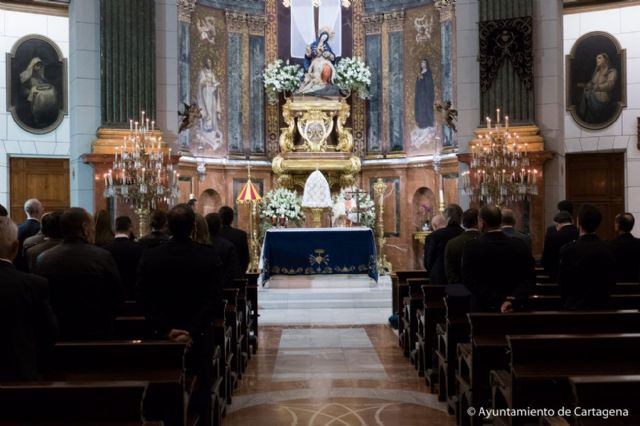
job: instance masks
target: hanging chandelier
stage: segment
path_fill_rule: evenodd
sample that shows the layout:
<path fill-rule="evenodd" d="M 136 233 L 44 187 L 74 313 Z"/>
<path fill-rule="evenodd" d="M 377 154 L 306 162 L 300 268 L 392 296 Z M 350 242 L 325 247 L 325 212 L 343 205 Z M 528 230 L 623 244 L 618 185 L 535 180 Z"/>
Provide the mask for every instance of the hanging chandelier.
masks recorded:
<path fill-rule="evenodd" d="M 322 1 L 320 0 L 282 0 L 282 3 L 284 7 L 289 8 L 291 5 L 293 1 L 300 2 L 311 2 L 312 6 L 318 8 L 322 5 Z M 351 0 L 341 0 L 341 5 L 345 8 L 349 8 L 351 4 Z"/>
<path fill-rule="evenodd" d="M 129 135 L 123 138 L 123 145 L 115 148 L 115 155 L 113 165 L 113 169 L 104 175 L 105 185 L 104 197 L 109 198 L 114 197 L 121 200 L 132 208 L 139 217 L 141 235 L 146 232 L 150 212 L 156 209 L 159 203 L 174 204 L 178 198 L 178 175 L 171 162 L 171 148 L 166 153 L 162 146 L 162 138 L 159 131 L 155 131 L 155 122 L 146 118 L 143 110 L 140 122 L 130 120 L 130 130 Z"/>
<path fill-rule="evenodd" d="M 521 201 L 529 200 L 531 196 L 538 194 L 537 182 L 539 170 L 531 168 L 527 143 L 521 144 L 519 135 L 509 130 L 509 117 L 505 115 L 505 126 L 501 125 L 500 109 L 497 109 L 495 126 L 493 128 L 491 117 L 486 117 L 487 133 L 479 136 L 477 142 L 470 145 L 471 154 L 470 170 L 461 174 L 461 186 L 464 193 L 474 202 L 501 206 L 508 205 Z"/>

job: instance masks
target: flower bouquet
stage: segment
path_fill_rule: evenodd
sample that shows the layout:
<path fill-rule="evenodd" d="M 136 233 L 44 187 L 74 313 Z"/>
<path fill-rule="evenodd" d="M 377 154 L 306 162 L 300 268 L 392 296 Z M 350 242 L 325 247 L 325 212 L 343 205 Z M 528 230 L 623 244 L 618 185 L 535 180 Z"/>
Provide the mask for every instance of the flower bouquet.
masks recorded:
<path fill-rule="evenodd" d="M 303 70 L 299 65 L 294 64 L 285 63 L 279 59 L 268 64 L 263 73 L 263 82 L 269 104 L 276 104 L 278 101 L 278 94 L 287 92 L 291 93 L 297 90 L 301 84 L 303 76 Z"/>
<path fill-rule="evenodd" d="M 301 197 L 298 196 L 295 191 L 289 190 L 285 188 L 278 188 L 270 191 L 264 196 L 259 206 L 259 214 L 261 226 L 261 237 L 270 228 L 279 224 L 283 226 L 287 223 L 292 223 L 299 226 L 304 221 L 305 217 L 301 207 Z"/>
<path fill-rule="evenodd" d="M 338 87 L 347 97 L 354 91 L 362 99 L 366 99 L 370 96 L 368 88 L 371 83 L 371 73 L 364 61 L 357 57 L 353 58 L 343 57 L 336 66 L 336 78 L 335 83 Z"/>

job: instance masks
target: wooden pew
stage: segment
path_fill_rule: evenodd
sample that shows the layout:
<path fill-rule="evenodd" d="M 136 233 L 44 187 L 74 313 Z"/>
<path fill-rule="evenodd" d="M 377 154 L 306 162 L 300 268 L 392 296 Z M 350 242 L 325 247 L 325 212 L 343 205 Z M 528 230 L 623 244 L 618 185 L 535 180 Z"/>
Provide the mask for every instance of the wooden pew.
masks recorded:
<path fill-rule="evenodd" d="M 418 339 L 417 336 L 418 320 L 417 311 L 423 307 L 423 296 L 421 286 L 427 284 L 428 280 L 424 278 L 408 278 L 406 282 L 408 290 L 408 296 L 404 297 L 403 303 L 402 318 L 400 322 L 401 331 L 399 334 L 404 355 L 410 358 L 412 363 L 417 364 L 417 351 L 416 344 Z"/>
<path fill-rule="evenodd" d="M 259 316 L 258 309 L 258 281 L 259 273 L 246 273 L 245 276 L 248 280 L 247 287 L 247 298 L 250 305 L 250 321 L 248 326 L 250 330 L 249 339 L 249 343 L 252 347 L 252 352 L 255 354 L 258 348 L 258 320 Z"/>
<path fill-rule="evenodd" d="M 568 407 L 572 402 L 572 395 L 569 378 L 575 376 L 608 375 L 640 375 L 640 334 L 633 334 L 531 335 L 507 335 L 510 354 L 511 371 L 499 370 L 492 370 L 491 379 L 493 398 L 493 407 L 497 409 L 506 408 L 513 409 L 544 408 L 557 410 L 562 407 Z M 497 418 L 493 422 L 515 425 L 521 425 L 536 419 L 517 417 Z"/>
<path fill-rule="evenodd" d="M 560 287 L 555 283 L 536 283 L 536 284 L 532 291 L 532 294 L 539 295 L 560 295 Z M 640 283 L 616 283 L 615 287 L 612 292 L 612 294 L 617 295 L 623 295 L 640 294 Z"/>
<path fill-rule="evenodd" d="M 141 408 L 145 405 L 144 399 L 149 383 L 144 381 L 132 381 L 88 382 L 78 383 L 56 382 L 39 382 L 8 384 L 0 384 L 0 425 L 24 425 L 28 424 L 47 425 L 126 425 L 141 425 L 146 421 Z"/>
<path fill-rule="evenodd" d="M 250 303 L 247 298 L 247 279 L 234 279 L 234 287 L 238 289 L 237 302 L 237 312 L 239 324 L 240 355 L 241 371 L 243 374 L 246 369 L 251 354 L 249 342 L 248 317 L 250 316 L 249 311 L 249 305 Z"/>
<path fill-rule="evenodd" d="M 438 380 L 437 364 L 435 361 L 435 352 L 437 345 L 437 340 L 436 325 L 445 321 L 446 313 L 446 307 L 444 302 L 444 298 L 446 294 L 446 286 L 442 285 L 422 285 L 421 288 L 423 295 L 423 304 L 422 309 L 417 310 L 418 323 L 417 342 L 419 352 L 418 356 L 420 361 L 418 373 L 420 377 L 420 369 L 422 369 L 426 385 L 430 387 L 431 391 L 435 393 L 435 386 Z"/>
<path fill-rule="evenodd" d="M 559 295 L 530 295 L 525 302 L 524 311 L 537 311 L 562 310 L 562 303 Z M 615 310 L 626 309 L 640 309 L 640 294 L 615 294 L 610 297 L 609 304 L 609 309 Z"/>
<path fill-rule="evenodd" d="M 455 413 L 457 404 L 455 372 L 457 365 L 457 356 L 456 348 L 458 344 L 469 340 L 469 324 L 466 316 L 469 311 L 471 294 L 463 285 L 449 284 L 446 288 L 446 295 L 444 299 L 446 311 L 445 323 L 436 325 L 437 341 L 437 348 L 439 395 L 439 399 L 447 402 L 449 413 Z"/>
<path fill-rule="evenodd" d="M 404 305 L 402 304 L 405 297 L 409 296 L 409 289 L 406 283 L 407 279 L 412 278 L 427 278 L 428 276 L 425 270 L 407 270 L 403 271 L 396 271 L 391 274 L 392 284 L 392 308 L 393 310 L 392 314 L 398 317 L 398 329 L 402 327 L 400 318 L 403 314 Z"/>
<path fill-rule="evenodd" d="M 468 407 L 488 407 L 491 394 L 489 378 L 491 370 L 507 369 L 509 360 L 506 350 L 508 344 L 506 336 L 510 334 L 522 335 L 556 333 L 576 334 L 585 332 L 594 333 L 619 333 L 640 332 L 640 311 L 604 311 L 562 312 L 552 311 L 550 312 L 520 313 L 467 313 L 470 330 L 471 343 L 458 345 L 458 361 L 457 376 L 459 405 L 457 411 L 461 413 L 460 424 L 480 424 L 480 419 L 467 417 L 466 411 Z"/>
<path fill-rule="evenodd" d="M 607 420 L 618 425 L 636 426 L 640 424 L 640 411 L 637 400 L 640 393 L 640 375 L 618 375 L 614 376 L 581 376 L 568 378 L 572 389 L 574 402 L 573 407 L 620 410 L 624 412 L 616 412 Z M 581 426 L 595 426 L 603 423 L 603 417 L 585 415 L 582 410 L 575 410 L 573 418 L 574 424 Z M 628 410 L 625 417 L 624 410 Z"/>
<path fill-rule="evenodd" d="M 145 381 L 149 383 L 144 408 L 145 417 L 151 420 L 163 420 L 167 424 L 185 424 L 187 409 L 185 402 L 189 399 L 194 384 L 195 376 L 186 374 L 184 357 L 186 348 L 185 344 L 169 341 L 93 341 L 91 342 L 65 342 L 56 344 L 44 369 L 43 379 L 49 381 L 82 382 Z"/>
<path fill-rule="evenodd" d="M 231 377 L 230 390 L 237 388 L 238 380 L 241 379 L 242 373 L 241 347 L 240 322 L 237 313 L 237 295 L 239 291 L 238 289 L 224 289 L 224 297 L 227 302 L 225 313 L 225 324 L 230 327 L 231 335 L 230 344 L 231 354 L 230 358 L 231 372 Z M 231 403 L 230 399 L 231 395 L 229 395 L 227 399 L 228 403 Z"/>

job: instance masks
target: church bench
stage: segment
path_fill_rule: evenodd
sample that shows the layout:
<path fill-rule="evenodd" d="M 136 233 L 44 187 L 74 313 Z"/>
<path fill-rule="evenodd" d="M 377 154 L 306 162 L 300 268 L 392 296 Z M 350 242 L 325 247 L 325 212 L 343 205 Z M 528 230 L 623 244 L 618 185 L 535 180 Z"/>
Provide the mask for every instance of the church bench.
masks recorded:
<path fill-rule="evenodd" d="M 579 334 L 584 332 L 595 333 L 617 333 L 640 332 L 640 311 L 617 312 L 613 311 L 553 312 L 520 313 L 471 313 L 467 315 L 470 328 L 470 344 L 458 344 L 458 363 L 457 372 L 459 410 L 463 418 L 462 424 L 479 424 L 479 419 L 466 417 L 466 407 L 488 407 L 491 394 L 489 375 L 491 370 L 507 369 L 509 361 L 506 350 L 508 345 L 506 335 L 511 334 L 525 335 L 530 334 L 562 333 Z"/>
<path fill-rule="evenodd" d="M 398 318 L 398 328 L 401 328 L 401 323 L 400 318 L 402 315 L 404 307 L 403 300 L 409 295 L 409 291 L 407 283 L 407 279 L 412 278 L 427 278 L 427 273 L 423 270 L 403 270 L 393 272 L 391 276 L 392 284 L 392 308 L 393 310 L 392 315 L 396 315 Z"/>
<path fill-rule="evenodd" d="M 417 311 L 422 308 L 423 302 L 422 286 L 427 284 L 428 280 L 421 278 L 408 278 L 406 282 L 408 290 L 408 294 L 403 301 L 402 319 L 401 324 L 402 329 L 401 340 L 401 345 L 405 356 L 410 358 L 411 362 L 415 365 L 417 363 L 416 354 L 417 333 L 418 321 Z"/>
<path fill-rule="evenodd" d="M 439 399 L 447 402 L 450 414 L 456 412 L 457 401 L 456 388 L 456 378 L 457 355 L 456 349 L 458 344 L 469 340 L 469 324 L 466 316 L 470 307 L 470 292 L 462 285 L 449 284 L 446 288 L 446 296 L 444 300 L 446 313 L 445 322 L 437 325 L 437 348 Z"/>
<path fill-rule="evenodd" d="M 532 289 L 531 293 L 537 295 L 560 295 L 560 287 L 555 283 L 536 283 L 535 287 Z M 612 291 L 612 295 L 621 295 L 640 294 L 640 283 L 617 283 Z"/>
<path fill-rule="evenodd" d="M 573 407 L 628 410 L 628 416 L 613 414 L 613 419 L 617 425 L 640 425 L 640 412 L 637 399 L 640 394 L 640 375 L 621 375 L 601 376 L 582 376 L 569 378 L 573 396 Z M 575 411 L 573 418 L 575 424 L 582 426 L 593 426 L 602 424 L 602 417 L 584 415 L 581 411 Z"/>
<path fill-rule="evenodd" d="M 529 311 L 537 311 L 560 310 L 562 309 L 562 303 L 559 295 L 530 295 L 526 300 L 524 304 L 524 310 Z M 612 294 L 609 301 L 609 309 L 617 310 L 622 309 L 640 309 L 640 293 L 635 294 Z"/>
<path fill-rule="evenodd" d="M 544 408 L 557 410 L 561 407 L 569 407 L 573 401 L 569 379 L 574 376 L 625 375 L 640 374 L 640 364 L 637 360 L 640 355 L 640 334 L 636 334 L 528 335 L 507 335 L 510 355 L 510 370 L 492 370 L 491 379 L 494 408 L 520 409 L 525 408 Z M 511 417 L 498 420 L 513 425 L 525 424 L 538 419 Z"/>
<path fill-rule="evenodd" d="M 170 424 L 184 424 L 186 409 L 185 402 L 191 396 L 187 390 L 192 389 L 195 375 L 187 374 L 185 368 L 185 357 L 186 345 L 166 340 L 152 341 L 126 340 L 128 341 L 108 341 L 62 342 L 55 345 L 43 370 L 43 379 L 50 381 L 81 382 L 91 381 L 106 382 L 129 380 L 149 382 L 149 386 L 146 395 L 144 411 L 149 420 L 165 420 Z"/>
<path fill-rule="evenodd" d="M 143 316 L 145 313 L 142 305 L 135 300 L 125 300 L 120 306 L 118 312 L 119 316 Z"/>
<path fill-rule="evenodd" d="M 446 313 L 444 299 L 446 292 L 446 286 L 442 285 L 422 285 L 421 288 L 423 295 L 423 304 L 422 309 L 417 310 L 418 324 L 418 331 L 417 335 L 418 347 L 419 368 L 418 372 L 420 377 L 420 368 L 425 378 L 426 385 L 435 391 L 435 385 L 437 382 L 437 370 L 434 368 L 435 350 L 437 343 L 436 325 L 444 321 Z"/>
<path fill-rule="evenodd" d="M 154 333 L 149 324 L 144 316 L 119 316 L 115 318 L 114 327 L 114 338 L 119 339 L 150 339 L 154 338 Z"/>
<path fill-rule="evenodd" d="M 239 322 L 239 333 L 241 336 L 241 351 L 242 371 L 244 372 L 248 363 L 251 354 L 250 350 L 248 320 L 249 322 L 249 307 L 250 303 L 247 298 L 247 279 L 234 279 L 234 287 L 238 289 L 237 304 L 237 310 Z"/>
<path fill-rule="evenodd" d="M 231 360 L 230 364 L 231 368 L 231 390 L 235 389 L 242 374 L 241 346 L 240 323 L 237 312 L 237 297 L 239 290 L 237 289 L 223 289 L 224 298 L 227 302 L 225 310 L 225 323 L 230 327 L 231 333 L 230 345 L 231 351 Z M 228 398 L 229 404 L 231 402 Z"/>
<path fill-rule="evenodd" d="M 102 425 L 107 424 L 117 426 L 151 424 L 146 422 L 141 408 L 145 405 L 144 400 L 149 383 L 144 381 L 106 381 L 92 382 L 88 381 L 79 383 L 59 382 L 38 382 L 7 384 L 0 384 L 0 423 L 4 425 L 24 425 L 28 424 L 47 425 Z"/>
<path fill-rule="evenodd" d="M 247 294 L 248 304 L 250 304 L 250 313 L 251 319 L 249 328 L 251 333 L 249 337 L 250 345 L 252 346 L 252 350 L 254 354 L 257 352 L 258 346 L 258 320 L 259 316 L 258 307 L 258 281 L 259 273 L 246 273 L 245 276 L 247 280 Z"/>

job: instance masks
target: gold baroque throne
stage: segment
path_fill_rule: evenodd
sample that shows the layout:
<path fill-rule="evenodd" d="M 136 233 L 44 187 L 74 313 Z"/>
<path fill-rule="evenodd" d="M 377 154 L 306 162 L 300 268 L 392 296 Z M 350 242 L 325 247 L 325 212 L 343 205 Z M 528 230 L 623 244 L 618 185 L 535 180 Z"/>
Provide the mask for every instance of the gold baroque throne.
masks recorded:
<path fill-rule="evenodd" d="M 360 172 L 361 166 L 360 159 L 353 155 L 353 140 L 351 128 L 345 127 L 351 109 L 345 99 L 338 97 L 296 96 L 288 99 L 283 106 L 283 117 L 287 127 L 282 127 L 279 141 L 280 153 L 272 160 L 272 168 L 277 177 L 279 185 L 287 187 L 303 186 L 308 175 L 315 170 L 320 170 L 327 176 L 331 184 L 339 183 L 341 187 L 354 185 L 355 175 Z"/>

